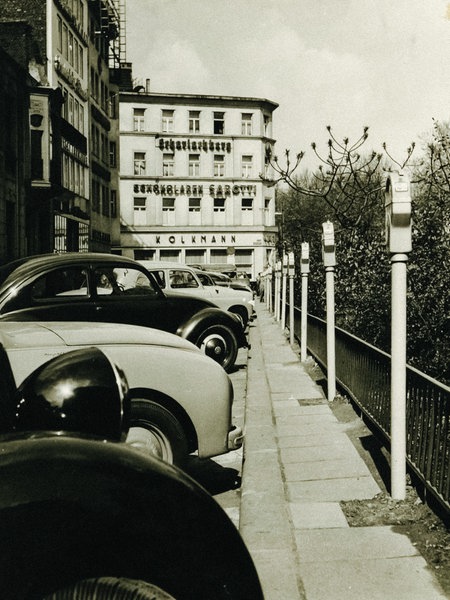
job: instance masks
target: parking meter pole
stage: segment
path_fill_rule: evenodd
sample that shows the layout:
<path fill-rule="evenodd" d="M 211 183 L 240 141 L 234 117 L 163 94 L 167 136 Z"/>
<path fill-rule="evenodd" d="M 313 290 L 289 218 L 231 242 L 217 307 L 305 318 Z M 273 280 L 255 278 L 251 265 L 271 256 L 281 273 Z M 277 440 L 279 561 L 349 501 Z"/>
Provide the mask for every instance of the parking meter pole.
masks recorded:
<path fill-rule="evenodd" d="M 391 275 L 392 291 L 391 340 L 391 494 L 394 499 L 401 500 L 405 498 L 406 492 L 406 342 L 406 321 L 407 265 L 408 256 L 404 254 L 396 254 L 391 257 L 392 267 Z"/>
<path fill-rule="evenodd" d="M 335 353 L 335 313 L 334 290 L 334 267 L 326 267 L 326 306 L 327 346 L 327 397 L 329 402 L 333 401 L 336 395 Z"/>
<path fill-rule="evenodd" d="M 406 496 L 406 360 L 407 338 L 407 268 L 408 254 L 411 250 L 411 196 L 409 179 L 405 173 L 397 172 L 392 172 L 387 177 L 385 192 L 386 240 L 391 260 L 391 494 L 394 500 L 403 500 Z"/>
<path fill-rule="evenodd" d="M 276 266 L 275 279 L 275 320 L 278 321 L 280 320 L 280 312 L 281 290 L 281 263 L 277 262 Z"/>
<path fill-rule="evenodd" d="M 282 288 L 281 311 L 281 324 L 280 322 L 281 330 L 284 332 L 286 325 L 286 307 L 287 285 L 287 256 L 285 255 L 283 256 L 282 273 Z"/>
<path fill-rule="evenodd" d="M 334 228 L 332 222 L 328 221 L 322 224 L 323 230 L 322 239 L 323 253 L 323 260 L 325 268 L 326 278 L 326 327 L 327 349 L 327 397 L 329 402 L 333 401 L 336 395 L 335 351 L 335 314 L 334 291 L 334 274 L 336 261 L 335 256 L 335 249 Z"/>
<path fill-rule="evenodd" d="M 309 243 L 303 242 L 301 249 L 301 283 L 302 281 L 301 290 L 301 361 L 305 363 L 307 356 L 307 328 L 308 294 L 308 277 L 310 269 L 309 266 Z"/>
<path fill-rule="evenodd" d="M 294 320 L 294 288 L 295 266 L 295 260 L 294 253 L 290 252 L 288 256 L 288 262 L 289 290 L 289 322 L 290 344 L 292 347 L 294 344 L 294 335 L 295 331 Z"/>

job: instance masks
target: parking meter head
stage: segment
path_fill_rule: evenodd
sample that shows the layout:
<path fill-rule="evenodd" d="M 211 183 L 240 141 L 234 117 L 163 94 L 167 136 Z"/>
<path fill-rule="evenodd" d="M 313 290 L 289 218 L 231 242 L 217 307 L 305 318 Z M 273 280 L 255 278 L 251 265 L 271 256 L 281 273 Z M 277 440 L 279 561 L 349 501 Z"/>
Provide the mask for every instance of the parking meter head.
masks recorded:
<path fill-rule="evenodd" d="M 385 210 L 386 236 L 387 248 L 390 253 L 406 253 L 410 252 L 412 248 L 411 235 L 411 194 L 409 178 L 406 173 L 400 172 L 390 172 L 386 180 L 385 193 Z"/>

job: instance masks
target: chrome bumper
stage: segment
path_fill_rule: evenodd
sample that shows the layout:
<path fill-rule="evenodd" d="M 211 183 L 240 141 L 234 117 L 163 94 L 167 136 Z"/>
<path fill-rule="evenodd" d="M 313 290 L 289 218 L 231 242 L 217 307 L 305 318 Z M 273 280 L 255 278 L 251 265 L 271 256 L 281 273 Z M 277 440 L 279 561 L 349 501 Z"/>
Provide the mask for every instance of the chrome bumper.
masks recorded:
<path fill-rule="evenodd" d="M 244 435 L 241 427 L 233 426 L 233 428 L 229 431 L 228 436 L 228 451 L 236 450 L 242 447 L 244 438 Z"/>

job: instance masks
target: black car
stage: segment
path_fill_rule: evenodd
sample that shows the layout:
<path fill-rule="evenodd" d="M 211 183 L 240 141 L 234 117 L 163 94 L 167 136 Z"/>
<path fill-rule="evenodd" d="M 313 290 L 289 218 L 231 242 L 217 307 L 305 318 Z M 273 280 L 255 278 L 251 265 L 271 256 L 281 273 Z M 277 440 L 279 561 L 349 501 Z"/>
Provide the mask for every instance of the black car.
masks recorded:
<path fill-rule="evenodd" d="M 162 292 L 154 276 L 137 262 L 129 258 L 110 254 L 92 253 L 68 253 L 30 257 L 27 261 L 23 259 L 6 277 L 0 287 L 0 318 L 12 321 L 61 321 L 65 320 L 122 323 L 151 327 L 174 333 L 192 342 L 229 371 L 234 365 L 239 347 L 247 347 L 247 341 L 240 319 L 235 315 L 220 309 L 207 300 L 188 296 L 181 297 Z"/>
<path fill-rule="evenodd" d="M 130 403 L 127 382 L 119 366 L 114 364 L 97 348 L 76 350 L 54 358 L 37 369 L 16 390 L 7 355 L 0 345 L 0 575 L 0 597 L 4 600 L 76 600 L 123 600 L 133 598 L 143 600 L 263 600 L 262 591 L 253 562 L 237 529 L 215 500 L 191 478 L 178 469 L 152 456 L 144 454 L 123 443 L 129 425 Z"/>

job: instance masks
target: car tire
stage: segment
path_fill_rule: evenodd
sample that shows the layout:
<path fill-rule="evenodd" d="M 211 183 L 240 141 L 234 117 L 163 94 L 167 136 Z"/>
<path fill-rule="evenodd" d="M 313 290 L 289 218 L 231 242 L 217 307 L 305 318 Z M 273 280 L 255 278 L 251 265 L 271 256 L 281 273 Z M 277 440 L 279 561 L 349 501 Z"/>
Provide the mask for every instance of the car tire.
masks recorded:
<path fill-rule="evenodd" d="M 234 306 L 230 307 L 229 312 L 231 312 L 236 315 L 241 319 L 243 326 L 244 330 L 247 325 L 249 320 L 249 317 L 248 312 L 246 308 L 241 306 Z"/>
<path fill-rule="evenodd" d="M 238 346 L 236 338 L 231 329 L 223 325 L 212 325 L 202 332 L 196 340 L 196 345 L 207 355 L 220 364 L 229 373 L 236 361 L 238 350 Z"/>
<path fill-rule="evenodd" d="M 89 579 L 80 581 L 57 591 L 45 597 L 44 600 L 76 600 L 81 598 L 84 600 L 94 600 L 100 598 L 107 600 L 149 600 L 175 600 L 175 598 L 160 588 L 152 584 L 140 581 L 111 577 L 100 577 L 102 578 Z"/>
<path fill-rule="evenodd" d="M 157 457 L 164 461 L 182 468 L 187 460 L 188 452 L 188 442 L 183 427 L 175 416 L 168 410 L 159 404 L 147 399 L 133 399 L 131 403 L 130 428 L 126 440 L 128 444 L 143 452 Z"/>

